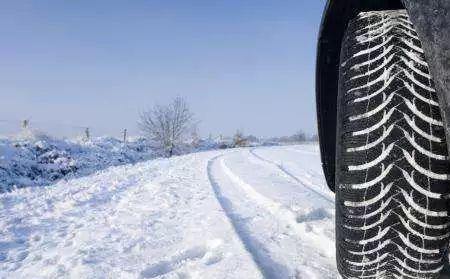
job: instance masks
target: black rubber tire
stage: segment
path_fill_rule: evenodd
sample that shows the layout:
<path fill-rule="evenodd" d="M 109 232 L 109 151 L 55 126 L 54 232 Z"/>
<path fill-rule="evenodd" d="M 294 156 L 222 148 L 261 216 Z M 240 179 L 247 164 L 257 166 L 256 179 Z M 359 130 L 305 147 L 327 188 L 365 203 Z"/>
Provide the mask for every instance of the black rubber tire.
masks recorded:
<path fill-rule="evenodd" d="M 447 196 L 450 191 L 449 175 L 450 171 L 444 130 L 437 98 L 419 40 L 413 26 L 404 10 L 361 13 L 358 17 L 350 22 L 342 47 L 341 58 L 338 103 L 336 178 L 336 232 L 337 262 L 339 271 L 344 278 L 437 278 L 442 270 L 448 249 L 449 224 Z"/>

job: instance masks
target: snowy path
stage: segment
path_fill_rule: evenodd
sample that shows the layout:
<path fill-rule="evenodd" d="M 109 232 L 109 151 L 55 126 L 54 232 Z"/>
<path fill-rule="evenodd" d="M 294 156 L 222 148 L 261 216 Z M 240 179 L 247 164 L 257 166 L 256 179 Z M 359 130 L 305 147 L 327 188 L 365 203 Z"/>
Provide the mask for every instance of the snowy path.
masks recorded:
<path fill-rule="evenodd" d="M 30 188 L 0 195 L 0 278 L 250 278 L 336 278 L 334 238 L 334 210 L 333 197 L 325 188 L 316 146 L 291 146 L 206 152 L 106 169 L 90 176 L 41 188 Z"/>

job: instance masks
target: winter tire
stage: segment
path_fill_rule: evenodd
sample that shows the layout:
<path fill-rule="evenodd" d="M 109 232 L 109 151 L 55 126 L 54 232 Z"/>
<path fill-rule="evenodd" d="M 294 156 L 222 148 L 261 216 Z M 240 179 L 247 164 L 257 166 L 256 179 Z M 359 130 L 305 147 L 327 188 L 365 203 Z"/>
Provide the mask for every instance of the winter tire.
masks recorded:
<path fill-rule="evenodd" d="M 450 192 L 449 166 L 445 136 L 438 100 L 418 36 L 405 10 L 364 12 L 349 23 L 342 47 L 339 84 L 338 106 L 336 176 L 336 237 L 338 269 L 344 278 L 438 278 L 447 254 L 450 222 L 448 214 L 447 197 Z"/>

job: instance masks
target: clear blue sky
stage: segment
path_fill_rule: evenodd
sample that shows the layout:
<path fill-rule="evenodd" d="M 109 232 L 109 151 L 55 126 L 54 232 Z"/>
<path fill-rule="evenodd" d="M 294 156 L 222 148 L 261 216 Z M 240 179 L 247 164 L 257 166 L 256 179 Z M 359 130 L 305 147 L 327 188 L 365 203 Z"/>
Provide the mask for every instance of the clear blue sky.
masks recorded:
<path fill-rule="evenodd" d="M 166 103 L 176 96 L 185 96 L 200 122 L 201 134 L 231 134 L 238 128 L 246 133 L 262 136 L 289 135 L 301 128 L 310 133 L 315 132 L 314 70 L 316 38 L 325 0 L 306 1 L 302 0 L 137 0 L 130 1 L 69 0 L 0 1 L 0 121 L 29 118 L 53 134 L 63 133 L 60 123 L 92 127 L 94 135 L 117 135 L 124 126 L 136 134 L 136 123 L 140 111 L 157 103 Z M 0 123 L 0 133 L 8 129 L 8 124 Z"/>

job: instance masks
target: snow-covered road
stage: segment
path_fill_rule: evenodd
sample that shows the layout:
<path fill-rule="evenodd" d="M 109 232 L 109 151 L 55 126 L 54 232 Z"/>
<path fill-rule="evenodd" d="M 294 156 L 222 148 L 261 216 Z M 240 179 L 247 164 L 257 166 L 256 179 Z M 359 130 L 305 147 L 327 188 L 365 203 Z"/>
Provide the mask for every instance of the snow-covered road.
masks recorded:
<path fill-rule="evenodd" d="M 321 170 L 317 145 L 267 147 L 206 152 L 166 159 L 160 159 L 137 164 L 110 168 L 93 175 L 41 188 L 30 188 L 0 195 L 0 278 L 247 278 L 336 278 L 334 235 L 334 198 L 326 187 Z"/>

